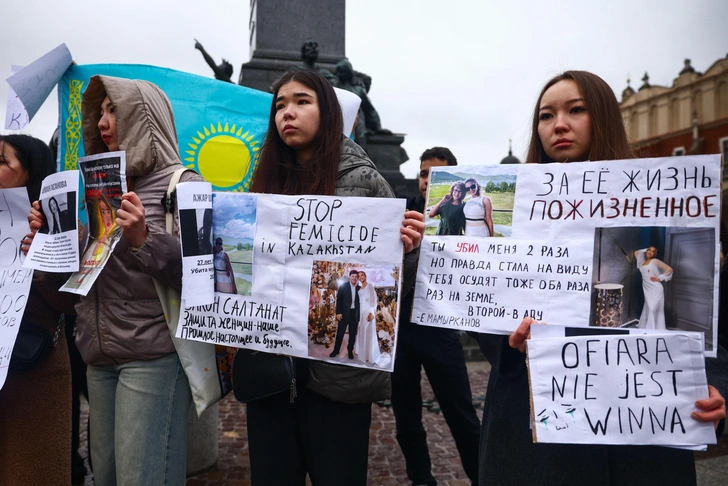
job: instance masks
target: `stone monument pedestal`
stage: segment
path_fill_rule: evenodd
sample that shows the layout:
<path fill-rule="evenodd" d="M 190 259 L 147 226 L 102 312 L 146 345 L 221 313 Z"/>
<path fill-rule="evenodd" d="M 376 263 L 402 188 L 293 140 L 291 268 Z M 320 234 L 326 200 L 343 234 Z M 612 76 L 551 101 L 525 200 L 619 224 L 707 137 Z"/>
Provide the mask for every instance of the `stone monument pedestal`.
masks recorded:
<path fill-rule="evenodd" d="M 198 419 L 193 402 L 188 410 L 187 421 L 187 443 L 186 474 L 188 478 L 205 472 L 216 466 L 218 458 L 218 426 L 219 420 L 217 403 L 205 410 Z"/>
<path fill-rule="evenodd" d="M 401 144 L 404 142 L 404 134 L 368 134 L 365 141 L 362 146 L 376 166 L 381 175 L 385 178 L 397 195 L 402 197 L 407 196 L 416 195 L 418 190 L 418 180 L 405 179 L 403 175 L 400 171 L 400 165 L 410 159 Z"/>

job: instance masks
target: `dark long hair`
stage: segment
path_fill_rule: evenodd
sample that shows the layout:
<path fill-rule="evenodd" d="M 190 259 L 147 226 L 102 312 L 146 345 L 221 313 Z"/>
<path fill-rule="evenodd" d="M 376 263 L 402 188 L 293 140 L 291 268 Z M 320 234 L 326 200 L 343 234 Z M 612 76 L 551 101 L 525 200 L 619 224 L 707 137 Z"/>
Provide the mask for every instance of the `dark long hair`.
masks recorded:
<path fill-rule="evenodd" d="M 39 196 L 42 180 L 49 175 L 55 172 L 55 162 L 47 145 L 42 141 L 31 136 L 23 134 L 11 134 L 7 135 L 0 135 L 0 144 L 6 144 L 10 145 L 24 170 L 28 171 L 29 177 L 25 185 L 28 191 L 29 197 L 31 202 L 37 200 Z M 0 151 L 0 159 L 3 155 Z"/>
<path fill-rule="evenodd" d="M 626 133 L 616 97 L 607 83 L 597 75 L 584 71 L 570 70 L 556 76 L 547 82 L 539 95 L 534 111 L 529 148 L 525 163 L 545 163 L 554 162 L 545 152 L 538 133 L 539 111 L 540 103 L 545 91 L 558 82 L 564 80 L 571 80 L 575 82 L 586 105 L 592 124 L 591 140 L 587 159 L 591 161 L 628 159 L 634 156 L 630 149 Z"/>
<path fill-rule="evenodd" d="M 334 90 L 329 81 L 319 74 L 311 71 L 296 71 L 285 75 L 275 84 L 267 134 L 257 167 L 252 179 L 251 192 L 282 194 L 292 195 L 305 194 L 334 195 L 343 134 L 343 121 L 341 109 Z M 304 165 L 299 165 L 296 161 L 295 151 L 284 143 L 279 134 L 275 123 L 276 107 L 276 99 L 281 86 L 293 81 L 298 82 L 316 92 L 320 113 L 320 121 L 319 130 L 313 142 L 315 149 L 311 159 Z"/>

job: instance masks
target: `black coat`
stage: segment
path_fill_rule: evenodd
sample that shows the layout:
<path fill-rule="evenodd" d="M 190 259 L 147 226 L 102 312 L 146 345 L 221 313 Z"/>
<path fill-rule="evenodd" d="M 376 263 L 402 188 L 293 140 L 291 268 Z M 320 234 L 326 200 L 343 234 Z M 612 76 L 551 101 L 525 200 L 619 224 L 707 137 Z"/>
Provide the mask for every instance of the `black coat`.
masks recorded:
<path fill-rule="evenodd" d="M 651 484 L 684 486 L 697 484 L 693 451 L 654 446 L 622 446 L 534 444 L 529 427 L 530 417 L 529 391 L 525 355 L 509 347 L 507 336 L 480 334 L 478 338 L 482 351 L 492 365 L 486 396 L 482 426 L 479 461 L 479 486 L 509 484 L 532 485 L 640 485 Z M 720 347 L 718 359 L 706 359 L 708 383 L 716 387 L 725 397 L 728 392 L 727 380 L 726 350 Z M 718 433 L 722 433 L 722 423 Z"/>
<path fill-rule="evenodd" d="M 351 286 L 348 281 L 340 287 L 337 292 L 336 305 L 336 314 L 342 314 L 342 321 L 348 323 L 352 302 Z M 354 309 L 357 320 L 360 313 L 360 304 L 358 292 L 359 292 L 360 286 L 356 285 Z"/>

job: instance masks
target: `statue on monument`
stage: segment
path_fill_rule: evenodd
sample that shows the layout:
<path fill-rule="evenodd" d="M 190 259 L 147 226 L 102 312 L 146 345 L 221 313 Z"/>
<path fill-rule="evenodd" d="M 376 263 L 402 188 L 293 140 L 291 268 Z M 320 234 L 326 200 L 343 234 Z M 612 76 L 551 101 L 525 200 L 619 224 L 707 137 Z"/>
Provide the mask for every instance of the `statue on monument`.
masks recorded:
<path fill-rule="evenodd" d="M 336 68 L 336 74 L 337 78 L 334 86 L 351 92 L 355 94 L 362 100 L 356 127 L 355 139 L 359 142 L 368 133 L 391 135 L 392 131 L 382 128 L 378 113 L 367 96 L 368 88 L 371 84 L 371 79 L 370 77 L 354 71 L 351 64 L 346 58 L 337 63 Z"/>
<path fill-rule="evenodd" d="M 233 66 L 227 60 L 223 59 L 221 65 L 216 65 L 214 60 L 206 51 L 200 42 L 195 39 L 195 49 L 199 50 L 207 63 L 213 71 L 216 79 L 222 81 L 232 83 L 231 78 L 233 71 Z"/>
<path fill-rule="evenodd" d="M 331 82 L 334 83 L 335 77 L 328 69 L 315 66 L 319 56 L 319 48 L 318 43 L 314 40 L 307 40 L 302 44 L 301 51 L 301 58 L 303 61 L 303 65 L 300 69 L 308 70 L 317 72 L 322 75 Z"/>

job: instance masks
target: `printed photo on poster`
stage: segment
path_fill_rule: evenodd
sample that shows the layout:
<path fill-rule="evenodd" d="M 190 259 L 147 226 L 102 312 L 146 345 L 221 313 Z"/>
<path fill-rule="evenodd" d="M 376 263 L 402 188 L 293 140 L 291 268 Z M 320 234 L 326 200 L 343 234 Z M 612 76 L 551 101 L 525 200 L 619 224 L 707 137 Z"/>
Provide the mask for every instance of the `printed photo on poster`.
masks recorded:
<path fill-rule="evenodd" d="M 400 267 L 392 265 L 373 265 L 324 261 L 313 261 L 309 295 L 308 345 L 310 358 L 325 359 L 337 362 L 358 361 L 366 365 L 390 369 L 394 356 L 398 302 L 398 287 Z"/>
<path fill-rule="evenodd" d="M 594 326 L 613 327 L 631 327 L 643 329 L 692 331 L 704 333 L 706 351 L 714 350 L 713 333 L 713 324 L 716 239 L 714 228 L 677 227 L 628 227 L 596 228 L 595 234 L 592 302 L 590 324 Z"/>
<path fill-rule="evenodd" d="M 499 166 L 449 166 L 445 167 L 432 167 L 425 213 L 427 226 L 426 235 L 464 235 L 477 237 L 500 236 L 511 236 L 513 213 L 517 174 L 515 167 Z"/>
<path fill-rule="evenodd" d="M 212 223 L 212 208 L 196 208 L 194 209 L 179 209 L 179 215 L 180 231 L 183 257 L 193 256 L 208 255 L 213 254 Z"/>
<path fill-rule="evenodd" d="M 74 209 L 76 196 L 76 192 L 67 192 L 54 195 L 49 198 L 40 200 L 41 208 L 45 219 L 44 224 L 38 232 L 45 234 L 57 234 L 76 229 L 76 218 L 74 213 Z"/>
<path fill-rule="evenodd" d="M 214 245 L 213 256 L 215 279 L 215 292 L 247 296 L 251 295 L 253 281 L 253 249 L 256 226 L 256 210 L 257 200 L 255 195 L 242 197 L 238 194 L 215 192 L 213 196 L 213 239 Z"/>
<path fill-rule="evenodd" d="M 83 174 L 86 204 L 89 222 L 89 241 L 81 259 L 79 271 L 72 274 L 60 290 L 83 295 L 87 294 L 98 276 L 103 269 L 116 244 L 121 239 L 122 230 L 116 223 L 116 213 L 120 207 L 122 194 L 127 193 L 126 180 L 126 161 L 125 152 L 109 152 L 79 159 L 79 167 Z"/>
<path fill-rule="evenodd" d="M 43 180 L 39 199 L 40 208 L 43 215 L 43 224 L 34 238 L 24 263 L 24 267 L 57 273 L 75 272 L 79 270 L 81 253 L 84 248 L 85 231 L 80 222 L 85 216 L 85 209 L 77 205 L 78 194 L 81 187 L 80 175 L 79 171 L 62 171 L 50 175 Z"/>

